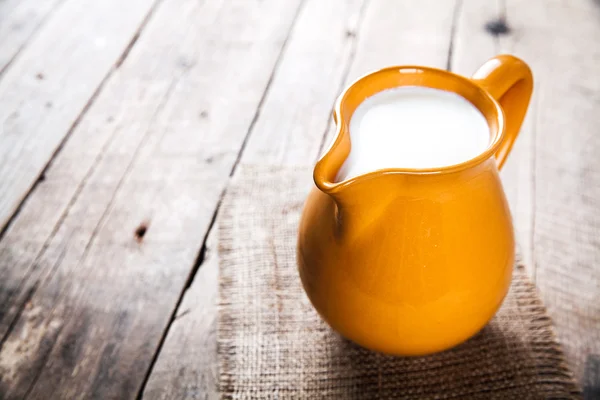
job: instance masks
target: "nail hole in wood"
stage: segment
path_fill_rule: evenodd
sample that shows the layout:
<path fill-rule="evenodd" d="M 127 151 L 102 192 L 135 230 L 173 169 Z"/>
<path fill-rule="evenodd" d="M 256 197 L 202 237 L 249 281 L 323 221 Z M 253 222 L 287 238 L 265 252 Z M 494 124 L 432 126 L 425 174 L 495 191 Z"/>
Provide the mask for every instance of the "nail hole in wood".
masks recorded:
<path fill-rule="evenodd" d="M 138 242 L 141 242 L 143 239 L 146 233 L 148 228 L 148 224 L 146 223 L 141 223 L 137 228 L 135 231 L 135 237 Z"/>
<path fill-rule="evenodd" d="M 488 33 L 494 36 L 506 35 L 506 34 L 510 33 L 510 29 L 506 22 L 506 20 L 502 18 L 498 18 L 500 19 L 492 20 L 486 23 L 485 28 Z"/>
<path fill-rule="evenodd" d="M 202 119 L 206 119 L 208 116 L 208 112 L 205 110 L 203 110 L 199 113 L 199 117 Z"/>
<path fill-rule="evenodd" d="M 45 78 L 44 74 L 40 72 L 41 73 L 37 73 L 36 76 L 36 78 L 39 80 L 43 80 Z"/>
<path fill-rule="evenodd" d="M 194 64 L 194 62 L 184 57 L 181 57 L 177 62 L 178 66 L 179 66 L 184 69 L 188 69 L 192 67 Z"/>

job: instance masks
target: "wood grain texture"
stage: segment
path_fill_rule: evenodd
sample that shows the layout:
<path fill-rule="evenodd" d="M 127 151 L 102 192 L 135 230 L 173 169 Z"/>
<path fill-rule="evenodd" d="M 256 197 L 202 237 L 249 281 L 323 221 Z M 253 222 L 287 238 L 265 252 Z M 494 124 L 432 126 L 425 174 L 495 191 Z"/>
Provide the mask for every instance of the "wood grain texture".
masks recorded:
<path fill-rule="evenodd" d="M 302 7 L 287 44 L 255 123 L 250 133 L 240 163 L 275 165 L 311 165 L 318 151 L 334 99 L 340 89 L 340 85 L 351 57 L 355 32 L 359 23 L 359 11 L 363 3 L 359 0 L 337 0 L 324 3 L 319 0 L 308 0 Z M 216 301 L 217 295 L 217 276 L 216 245 L 209 243 L 207 250 L 208 257 L 202 264 L 178 311 L 179 316 L 172 324 L 144 392 L 144 399 L 207 399 L 218 398 L 216 369 L 217 365 L 215 326 L 217 317 Z"/>
<path fill-rule="evenodd" d="M 179 0 L 162 2 L 128 57 L 111 78 L 45 174 L 45 180 L 36 187 L 0 243 L 0 296 L 3 303 L 0 326 L 0 398 L 135 398 L 141 390 L 145 377 L 191 272 L 220 197 L 294 19 L 299 1 L 285 3 L 274 0 L 260 2 Z"/>
<path fill-rule="evenodd" d="M 290 41 L 266 98 L 242 156 L 241 163 L 246 164 L 277 165 L 311 165 L 319 150 L 332 110 L 335 99 L 341 90 L 354 49 L 364 0 L 331 0 L 326 2 L 312 0 L 307 2 L 292 33 Z"/>
<path fill-rule="evenodd" d="M 586 358 L 600 353 L 600 271 L 597 267 L 600 257 L 600 174 L 597 154 L 600 150 L 600 139 L 596 132 L 600 119 L 596 111 L 600 103 L 600 76 L 597 72 L 600 55 L 600 45 L 595 38 L 600 36 L 600 3 L 588 1 L 529 1 L 509 0 L 494 4 L 465 0 L 463 8 L 463 23 L 459 25 L 454 65 L 464 74 L 483 61 L 476 58 L 493 51 L 510 52 L 522 58 L 531 65 L 534 74 L 535 86 L 531 107 L 520 136 L 502 174 L 514 217 L 517 236 L 533 277 L 554 321 L 568 359 L 577 379 L 581 381 Z M 510 32 L 495 39 L 485 32 L 485 24 L 504 15 Z"/>
<path fill-rule="evenodd" d="M 205 258 L 189 289 L 187 290 L 166 338 L 143 394 L 143 399 L 201 399 L 210 400 L 219 398 L 217 389 L 218 375 L 217 344 L 216 340 L 218 273 L 217 236 L 215 228 L 211 232 L 207 241 Z"/>
<path fill-rule="evenodd" d="M 537 82 L 537 100 L 533 140 L 536 151 L 532 169 L 535 177 L 533 191 L 533 257 L 535 265 L 535 281 L 554 321 L 567 356 L 577 378 L 581 379 L 586 358 L 590 354 L 600 354 L 600 236 L 600 172 L 598 158 L 600 143 L 598 132 L 600 117 L 597 111 L 600 104 L 600 76 L 597 71 L 600 58 L 600 44 L 595 38 L 600 37 L 600 3 L 590 1 L 507 1 L 507 19 L 517 32 L 509 50 L 523 56 L 532 66 Z"/>
<path fill-rule="evenodd" d="M 117 0 L 96 1 L 67 0 L 58 9 L 5 72 L 0 81 L 0 228 L 4 227 L 49 161 L 96 91 L 128 47 L 156 0 L 132 0 L 125 3 Z"/>
<path fill-rule="evenodd" d="M 445 69 L 447 63 L 454 13 L 457 2 L 453 0 L 442 1 L 432 0 L 420 0 L 417 6 L 413 1 L 371 0 L 364 16 L 364 25 L 359 34 L 358 45 L 355 58 L 348 77 L 348 83 L 369 72 L 391 65 L 427 65 Z"/>
<path fill-rule="evenodd" d="M 64 0 L 5 0 L 0 3 L 0 76 L 7 67 L 15 58 L 26 45 L 31 36 L 38 30 L 45 20 L 60 4 Z"/>

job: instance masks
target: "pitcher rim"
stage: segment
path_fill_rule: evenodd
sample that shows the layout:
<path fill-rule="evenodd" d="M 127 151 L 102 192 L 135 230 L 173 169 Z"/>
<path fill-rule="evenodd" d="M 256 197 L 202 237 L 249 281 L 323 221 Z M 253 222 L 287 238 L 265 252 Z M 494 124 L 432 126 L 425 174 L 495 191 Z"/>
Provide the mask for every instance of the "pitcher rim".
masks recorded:
<path fill-rule="evenodd" d="M 502 108 L 497 100 L 486 90 L 473 80 L 458 74 L 438 68 L 413 65 L 400 65 L 386 67 L 366 74 L 356 79 L 343 90 L 336 100 L 333 113 L 336 124 L 334 139 L 329 147 L 322 155 L 315 165 L 313 176 L 314 181 L 318 188 L 327 193 L 335 193 L 350 185 L 389 174 L 416 175 L 437 175 L 448 174 L 471 168 L 487 160 L 495 154 L 504 139 L 505 133 L 505 117 Z M 474 88 L 493 105 L 494 116 L 497 122 L 497 129 L 495 133 L 489 125 L 490 131 L 494 136 L 484 151 L 474 157 L 460 163 L 445 166 L 428 168 L 386 168 L 376 170 L 337 182 L 329 180 L 324 172 L 328 164 L 332 162 L 331 158 L 340 144 L 344 136 L 349 135 L 349 122 L 352 116 L 345 118 L 341 110 L 351 91 L 357 84 L 370 79 L 377 75 L 393 71 L 400 73 L 408 70 L 414 74 L 426 73 L 440 75 L 446 78 L 457 80 L 462 84 Z M 452 90 L 444 90 L 455 93 L 464 98 L 486 116 L 483 110 L 460 93 Z M 384 90 L 410 85 L 397 85 L 375 92 L 373 95 Z M 344 161 L 348 158 L 347 154 Z"/>

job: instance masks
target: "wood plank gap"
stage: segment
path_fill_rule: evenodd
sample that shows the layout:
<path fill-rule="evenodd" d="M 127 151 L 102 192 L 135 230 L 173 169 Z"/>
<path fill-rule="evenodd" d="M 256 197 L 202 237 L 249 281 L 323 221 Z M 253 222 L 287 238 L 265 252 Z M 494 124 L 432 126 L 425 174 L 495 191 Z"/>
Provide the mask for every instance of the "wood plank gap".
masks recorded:
<path fill-rule="evenodd" d="M 20 319 L 27 304 L 31 301 L 39 286 L 41 280 L 37 279 L 28 291 L 15 316 L 3 337 L 0 341 L 0 353 L 6 340 L 7 340 Z M 41 362 L 42 367 L 37 369 L 36 373 L 32 380 L 23 397 L 24 399 L 28 398 L 46 365 L 51 353 L 57 342 L 53 341 L 49 349 L 45 352 Z M 63 250 L 51 270 L 52 272 L 56 270 L 63 260 L 66 254 L 66 249 Z M 57 335 L 59 334 L 63 327 L 62 326 L 57 330 Z M 43 253 L 43 249 L 40 253 Z"/>
<path fill-rule="evenodd" d="M 130 41 L 113 67 L 109 69 L 107 73 L 103 78 L 98 86 L 86 103 L 75 120 L 69 128 L 66 134 L 52 154 L 36 180 L 25 194 L 13 213 L 8 219 L 4 226 L 0 227 L 0 242 L 10 226 L 14 221 L 31 194 L 36 188 L 38 184 L 44 180 L 44 176 L 51 165 L 61 151 L 68 140 L 101 92 L 106 83 L 127 57 L 134 46 L 143 30 L 151 18 L 154 11 L 163 0 L 156 0 L 146 15 Z M 60 226 L 60 220 L 56 227 Z M 0 78 L 2 73 L 0 71 Z"/>
<path fill-rule="evenodd" d="M 46 366 L 52 352 L 58 341 L 53 341 L 52 344 L 48 350 L 43 353 L 45 353 L 43 357 L 42 363 L 43 367 L 38 369 L 30 384 L 25 393 L 23 399 L 27 399 L 35 387 L 36 384 L 41 375 L 43 370 Z M 62 327 L 60 327 L 57 332 L 57 336 L 62 331 Z"/>
<path fill-rule="evenodd" d="M 226 193 L 227 184 L 222 192 L 205 235 L 203 239 L 201 248 L 196 259 L 193 267 L 174 307 L 168 322 L 165 327 L 152 359 L 149 365 L 136 397 L 137 400 L 142 400 L 147 383 L 151 376 L 156 363 L 169 333 L 171 327 L 177 318 L 189 313 L 189 309 L 178 316 L 177 314 L 185 296 L 202 264 L 204 263 L 207 249 L 207 242 L 210 234 L 215 224 L 219 211 L 222 202 Z"/>
<path fill-rule="evenodd" d="M 529 147 L 531 152 L 530 169 L 531 172 L 530 177 L 531 203 L 530 234 L 530 256 L 532 272 L 531 273 L 531 277 L 534 284 L 536 284 L 537 274 L 537 264 L 535 252 L 536 205 L 536 176 L 537 134 L 539 123 L 539 109 L 542 96 L 539 92 L 538 95 L 534 97 L 536 99 L 532 106 L 532 121 L 531 138 L 533 145 Z M 541 84 L 538 89 L 539 91 L 541 88 Z"/>
<path fill-rule="evenodd" d="M 125 48 L 121 55 L 117 60 L 113 69 L 109 72 L 109 76 L 116 70 L 120 68 L 123 63 L 126 59 L 133 48 L 149 22 L 154 14 L 155 10 L 159 7 L 163 0 L 156 0 L 152 7 L 151 7 L 138 28 L 132 37 L 132 38 L 128 44 Z"/>
<path fill-rule="evenodd" d="M 131 158 L 125 168 L 124 172 L 121 176 L 109 200 L 107 205 L 94 228 L 80 258 L 79 263 L 80 264 L 84 262 L 97 236 L 107 217 L 110 213 L 112 211 L 115 199 L 127 177 L 128 177 L 139 155 L 140 151 L 144 146 L 148 139 L 151 130 L 150 127 L 135 148 Z M 168 102 L 170 97 L 182 76 L 182 75 L 190 69 L 188 67 L 180 76 L 173 80 L 156 108 L 155 112 L 152 117 L 149 126 L 152 126 L 154 121 Z"/>
<path fill-rule="evenodd" d="M 457 27 L 460 15 L 462 8 L 463 0 L 456 0 L 456 1 L 452 18 L 452 22 L 450 32 L 450 39 L 448 49 L 446 68 L 447 71 L 452 71 L 453 52 L 454 46 L 454 42 L 456 37 Z"/>
<path fill-rule="evenodd" d="M 240 162 L 249 139 L 259 118 L 262 106 L 263 106 L 271 87 L 288 45 L 291 35 L 298 20 L 302 8 L 306 2 L 306 0 L 302 0 L 295 11 L 294 18 L 285 38 L 265 88 L 259 101 L 258 105 L 237 155 L 229 175 L 230 179 L 233 176 Z M 224 189 L 221 195 L 221 200 L 226 190 L 226 189 Z"/>
<path fill-rule="evenodd" d="M 4 344 L 11 334 L 21 317 L 26 306 L 30 302 L 37 290 L 42 279 L 38 277 L 27 292 L 22 301 L 18 306 L 17 310 L 6 331 L 0 340 L 0 352 L 1 352 Z M 63 249 L 47 275 L 52 275 L 62 262 L 66 254 L 66 248 Z M 40 260 L 51 240 L 50 237 L 44 244 L 32 263 L 34 265 Z M 32 268 L 25 276 L 21 282 L 26 282 L 35 268 Z M 60 224 L 57 224 L 51 235 L 53 238 Z M 33 384 L 27 392 L 28 394 L 32 387 L 33 388 Z M 37 380 L 37 374 L 35 378 Z M 65 212 L 66 217 L 67 212 Z"/>
<path fill-rule="evenodd" d="M 38 33 L 51 18 L 64 4 L 67 0 L 62 0 L 54 7 L 41 19 L 27 38 L 19 48 L 15 52 L 5 65 L 0 68 L 0 81 L 4 74 L 27 46 L 27 45 Z"/>
<path fill-rule="evenodd" d="M 32 299 L 33 295 L 36 291 L 39 284 L 39 280 L 37 280 L 27 292 L 22 302 L 19 306 L 17 311 L 14 317 L 10 323 L 4 335 L 0 339 L 0 351 L 1 351 L 5 341 L 10 335 L 15 327 L 17 322 L 20 318 L 23 312 L 25 305 Z"/>
<path fill-rule="evenodd" d="M 175 308 L 175 315 L 180 304 L 180 303 L 184 296 L 186 291 L 190 288 L 199 269 L 205 260 L 207 249 L 207 242 L 209 237 L 212 230 L 215 225 L 220 208 L 223 200 L 226 194 L 228 185 L 225 185 L 224 189 L 221 193 L 219 199 L 204 237 L 202 243 L 200 250 L 188 277 L 185 285 Z"/>
<path fill-rule="evenodd" d="M 365 19 L 366 9 L 371 0 L 364 0 L 360 8 L 358 20 L 355 28 L 353 32 L 349 31 L 346 33 L 352 37 L 352 38 L 350 51 L 347 60 L 345 68 L 342 74 L 342 78 L 338 89 L 338 93 L 342 92 L 347 84 L 348 78 L 354 62 L 359 38 L 359 33 Z M 315 163 L 320 158 L 323 153 L 328 137 L 330 126 L 331 113 L 328 113 L 323 133 L 319 147 L 319 149 Z M 331 107 L 332 111 L 335 106 L 336 99 Z"/>
<path fill-rule="evenodd" d="M 148 368 L 137 393 L 136 399 L 141 400 L 143 397 L 145 389 L 169 332 L 170 328 L 177 317 L 177 313 L 184 298 L 186 292 L 190 287 L 197 273 L 204 261 L 207 247 L 207 242 L 211 232 L 215 225 L 220 208 L 228 187 L 227 183 L 221 193 L 210 222 L 203 239 L 200 250 L 184 286 L 181 291 L 172 312 L 168 322 L 165 327 Z M 257 108 L 229 174 L 230 181 L 240 161 L 245 147 L 252 133 L 253 129 L 260 114 L 261 107 L 266 98 L 284 54 L 292 31 L 293 31 L 305 1 L 306 0 L 302 0 L 298 6 L 295 12 L 293 19 L 276 60 L 272 71 L 258 104 Z"/>

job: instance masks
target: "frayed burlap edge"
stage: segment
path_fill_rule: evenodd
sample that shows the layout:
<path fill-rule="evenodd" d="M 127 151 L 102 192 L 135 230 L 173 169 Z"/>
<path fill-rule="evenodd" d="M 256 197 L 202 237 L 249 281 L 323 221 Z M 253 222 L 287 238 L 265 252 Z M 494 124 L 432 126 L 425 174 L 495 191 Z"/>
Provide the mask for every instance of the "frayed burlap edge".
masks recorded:
<path fill-rule="evenodd" d="M 530 330 L 535 331 L 534 339 L 531 343 L 531 350 L 537 371 L 541 392 L 546 394 L 548 399 L 555 398 L 554 387 L 557 383 L 562 383 L 574 400 L 581 398 L 581 393 L 568 366 L 554 330 L 551 319 L 537 292 L 535 285 L 528 278 L 525 265 L 519 260 L 517 260 L 511 288 L 520 307 L 527 310 L 531 325 Z"/>

